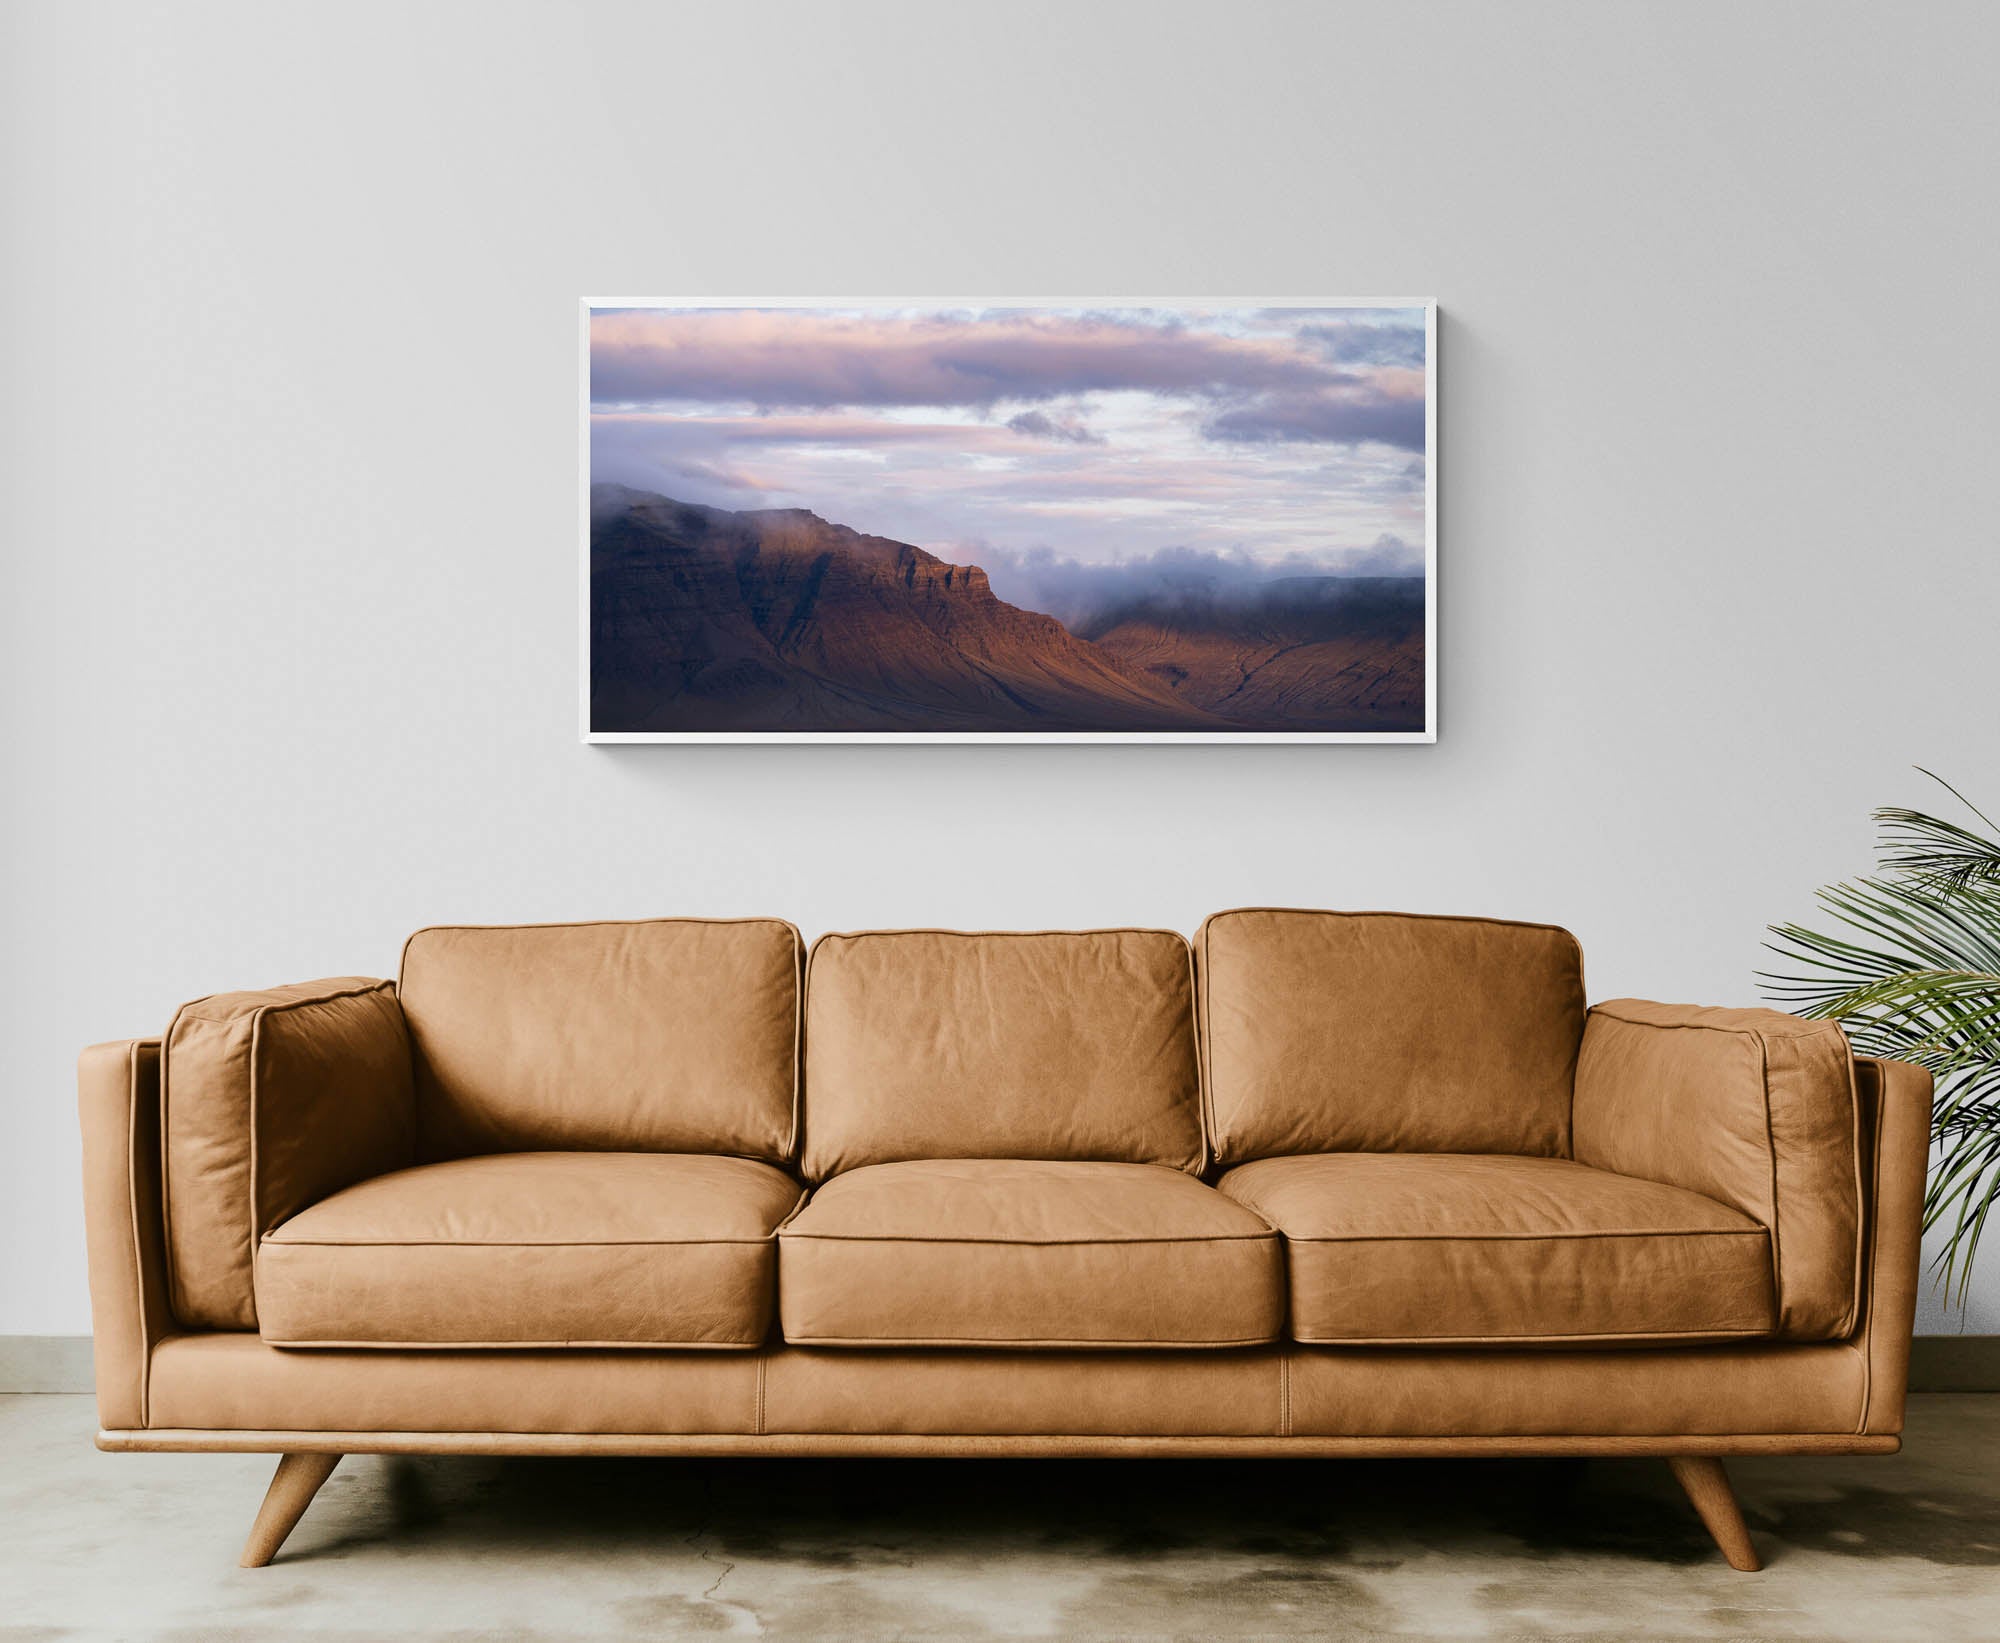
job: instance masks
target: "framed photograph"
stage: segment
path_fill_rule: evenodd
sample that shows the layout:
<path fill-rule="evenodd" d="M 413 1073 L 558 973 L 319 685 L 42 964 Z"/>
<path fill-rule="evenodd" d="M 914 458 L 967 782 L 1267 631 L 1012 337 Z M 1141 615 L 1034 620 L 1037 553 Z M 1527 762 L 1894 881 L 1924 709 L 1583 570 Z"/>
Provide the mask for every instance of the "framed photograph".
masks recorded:
<path fill-rule="evenodd" d="M 1436 309 L 1430 301 L 725 301 L 589 300 L 583 307 L 583 729 L 587 741 L 1168 741 L 1431 742 L 1437 738 Z"/>

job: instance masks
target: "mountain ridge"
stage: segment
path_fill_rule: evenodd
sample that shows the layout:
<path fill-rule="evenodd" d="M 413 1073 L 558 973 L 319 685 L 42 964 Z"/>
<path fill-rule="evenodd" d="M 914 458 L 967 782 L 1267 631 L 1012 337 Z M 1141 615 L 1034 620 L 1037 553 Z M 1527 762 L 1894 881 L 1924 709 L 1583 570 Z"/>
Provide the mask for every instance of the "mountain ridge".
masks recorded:
<path fill-rule="evenodd" d="M 1373 728 L 1384 709 L 1366 701 L 1369 667 L 1393 672 L 1400 632 L 1326 613 L 1353 601 L 1325 590 L 1255 600 L 1243 618 L 1218 606 L 1197 623 L 1137 599 L 1086 633 L 997 597 L 983 568 L 946 561 L 919 547 L 855 530 L 800 507 L 731 512 L 619 486 L 591 487 L 592 726 L 600 731 L 803 730 L 931 731 L 1198 731 Z M 1323 700 L 1307 664 L 1266 672 L 1293 648 L 1344 644 L 1342 656 L 1348 701 Z M 1387 692 L 1392 717 L 1409 717 L 1400 686 Z M 1299 629 L 1320 605 L 1319 632 Z M 1268 676 L 1246 696 L 1245 683 L 1256 673 Z"/>

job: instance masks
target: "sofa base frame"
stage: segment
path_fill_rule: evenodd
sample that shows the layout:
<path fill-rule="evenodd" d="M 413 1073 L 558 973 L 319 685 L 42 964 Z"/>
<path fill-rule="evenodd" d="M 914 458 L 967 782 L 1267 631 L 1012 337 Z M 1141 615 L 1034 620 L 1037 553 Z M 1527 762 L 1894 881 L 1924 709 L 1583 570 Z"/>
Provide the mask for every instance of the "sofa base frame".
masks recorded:
<path fill-rule="evenodd" d="M 100 1431 L 96 1447 L 109 1452 L 174 1452 L 510 1456 L 880 1458 L 1523 1458 L 1890 1454 L 1901 1448 L 1899 1435 L 1850 1433 L 1687 1435 L 1287 1436 L 853 1433 L 669 1434 L 276 1431 L 143 1429 Z"/>
<path fill-rule="evenodd" d="M 149 1430 L 99 1432 L 98 1448 L 108 1451 L 279 1453 L 280 1460 L 241 1557 L 242 1568 L 268 1566 L 342 1457 L 349 1453 L 496 1456 L 866 1457 L 947 1458 L 1069 1457 L 1074 1458 L 1354 1458 L 1428 1457 L 1546 1458 L 1608 1456 L 1663 1458 L 1731 1568 L 1752 1573 L 1762 1569 L 1721 1456 L 1894 1453 L 1901 1445 L 1896 1435 L 1841 1434 L 1680 1436 L 1287 1437 L 855 1434 L 655 1434 L 234 1432 Z"/>
<path fill-rule="evenodd" d="M 242 1568 L 264 1567 L 270 1563 L 317 1493 L 342 1458 L 340 1454 L 318 1451 L 294 1451 L 282 1455 L 239 1562 Z"/>
<path fill-rule="evenodd" d="M 1672 1456 L 1666 1463 L 1731 1568 L 1743 1572 L 1758 1572 L 1763 1564 L 1750 1538 L 1740 1507 L 1721 1460 L 1711 1456 Z"/>

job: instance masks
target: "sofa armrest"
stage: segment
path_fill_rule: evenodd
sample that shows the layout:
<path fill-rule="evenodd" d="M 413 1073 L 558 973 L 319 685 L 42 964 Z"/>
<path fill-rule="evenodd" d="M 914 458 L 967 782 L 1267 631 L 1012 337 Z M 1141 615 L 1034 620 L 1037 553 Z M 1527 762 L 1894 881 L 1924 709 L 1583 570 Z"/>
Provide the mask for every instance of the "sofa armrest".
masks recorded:
<path fill-rule="evenodd" d="M 168 1328 L 164 1233 L 160 1204 L 159 1089 L 161 1042 L 156 1038 L 96 1044 L 83 1052 L 77 1065 L 85 1218 L 93 1325 L 95 1381 L 100 1424 L 104 1429 L 137 1429 L 147 1424 L 147 1381 L 151 1350 Z"/>
<path fill-rule="evenodd" d="M 272 1227 L 344 1186 L 415 1163 L 413 1050 L 392 982 L 347 976 L 268 990 L 215 995 L 182 1007 L 164 1039 L 162 1088 L 163 1202 L 171 1299 L 177 1320 L 200 1329 L 255 1329 L 254 1268 L 258 1240 Z"/>
<path fill-rule="evenodd" d="M 1901 1061 L 1856 1057 L 1855 1065 L 1863 1128 L 1867 1209 L 1860 1337 L 1867 1367 L 1866 1398 L 1861 1430 L 1867 1433 L 1897 1433 L 1902 1429 L 1918 1285 L 1926 1187 L 1931 1148 L 1933 1080 L 1927 1069 Z"/>
<path fill-rule="evenodd" d="M 1719 1009 L 1615 999 L 1589 1011 L 1579 1054 L 1572 1115 L 1573 1157 L 1594 1167 L 1684 1187 L 1731 1205 L 1765 1226 L 1771 1237 L 1776 1333 L 1790 1339 L 1831 1339 L 1850 1335 L 1858 1319 L 1862 1224 L 1860 1119 L 1849 1045 L 1836 1022 L 1804 1020 L 1768 1009 Z"/>

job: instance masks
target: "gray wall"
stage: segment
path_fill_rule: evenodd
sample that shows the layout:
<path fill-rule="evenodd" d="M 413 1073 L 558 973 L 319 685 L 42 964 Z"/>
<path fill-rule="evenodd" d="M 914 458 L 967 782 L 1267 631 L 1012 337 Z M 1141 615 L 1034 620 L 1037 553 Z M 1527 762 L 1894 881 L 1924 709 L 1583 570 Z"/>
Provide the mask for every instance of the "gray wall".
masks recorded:
<path fill-rule="evenodd" d="M 1585 942 L 1594 993 L 1750 1002 L 1762 928 L 1867 860 L 1871 805 L 1927 798 L 1923 762 L 1998 804 L 1996 494 L 1995 10 L 1983 6 L 1237 6 L 27 5 L 5 10 L 4 370 L 5 975 L 0 982 L 0 1334 L 87 1328 L 71 1087 L 83 1042 L 162 1028 L 175 1002 L 214 989 L 393 967 L 402 935 L 426 921 L 777 911 L 803 925 L 1165 923 L 1246 901 L 1484 912 L 1567 922 Z M 576 300 L 583 294 L 1433 294 L 1442 302 L 1442 743 L 1432 748 L 587 748 L 576 741 Z M 1990 1253 L 1969 1326 L 2000 1329 L 2000 1253 Z"/>

